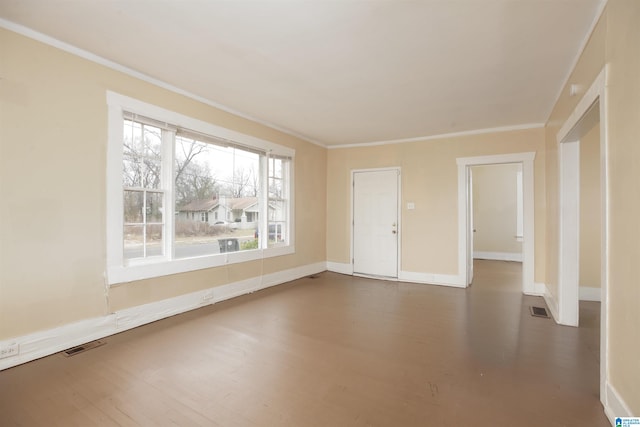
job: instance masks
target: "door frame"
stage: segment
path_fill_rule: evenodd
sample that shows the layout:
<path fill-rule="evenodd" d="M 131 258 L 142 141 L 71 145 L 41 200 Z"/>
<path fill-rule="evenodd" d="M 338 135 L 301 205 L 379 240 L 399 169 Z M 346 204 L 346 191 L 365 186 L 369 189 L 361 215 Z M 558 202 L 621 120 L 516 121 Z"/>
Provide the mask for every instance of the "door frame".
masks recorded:
<path fill-rule="evenodd" d="M 524 206 L 523 219 L 524 224 L 523 235 L 523 250 L 522 293 L 530 295 L 541 295 L 541 291 L 536 289 L 534 282 L 534 252 L 535 248 L 534 219 L 534 166 L 535 152 L 524 152 L 507 154 L 457 158 L 458 172 L 458 282 L 460 286 L 467 287 L 470 273 L 468 264 L 472 259 L 472 253 L 471 240 L 468 235 L 471 231 L 469 218 L 472 208 L 469 204 L 469 193 L 472 189 L 470 183 L 470 170 L 471 166 L 517 163 L 522 163 L 523 197 Z"/>
<path fill-rule="evenodd" d="M 558 208 L 559 212 L 558 229 L 558 297 L 556 319 L 557 323 L 564 325 L 577 327 L 579 323 L 579 298 L 580 214 L 580 145 L 579 139 L 568 141 L 561 141 L 558 146 Z"/>
<path fill-rule="evenodd" d="M 608 167 L 608 103 L 606 87 L 607 73 L 607 66 L 605 65 L 556 135 L 559 154 L 564 143 L 579 143 L 580 131 L 580 125 L 596 104 L 599 108 L 600 136 L 600 184 L 601 206 L 601 318 L 600 333 L 600 400 L 605 408 L 611 408 L 611 403 L 617 400 L 615 396 L 609 397 L 608 386 L 609 373 L 608 356 L 609 343 L 608 338 L 609 310 L 609 258 L 610 250 L 609 215 L 610 209 Z M 571 313 L 571 308 L 577 304 L 573 299 L 567 300 L 567 296 L 574 297 L 574 289 L 564 289 L 572 284 L 563 281 L 558 264 L 558 323 L 568 317 L 566 313 Z M 559 208 L 559 249 L 568 245 L 575 245 L 577 242 L 569 242 L 566 238 L 576 233 L 568 233 L 567 229 L 575 228 L 576 224 L 571 224 L 571 218 Z M 559 156 L 559 177 L 566 173 L 575 173 L 574 167 L 575 159 Z M 562 251 L 558 250 L 558 263 L 563 262 Z M 563 204 L 562 191 L 559 191 L 559 207 Z M 566 265 L 565 270 L 569 268 L 577 270 L 579 265 Z"/>
<path fill-rule="evenodd" d="M 386 280 L 397 281 L 401 270 L 402 225 L 401 214 L 401 202 L 402 198 L 401 187 L 402 176 L 401 171 L 401 167 L 385 167 L 381 168 L 351 169 L 351 195 L 350 200 L 351 210 L 350 215 L 351 219 L 350 226 L 350 233 L 351 237 L 350 242 L 350 259 L 351 271 L 354 272 L 354 242 L 355 236 L 354 232 L 355 212 L 354 205 L 355 207 L 355 173 L 377 172 L 392 171 L 397 171 L 398 180 L 397 185 L 397 252 L 396 257 L 397 261 L 396 272 L 396 277 L 383 278 Z M 365 277 L 380 278 L 373 276 L 367 276 Z M 362 274 L 353 274 L 357 276 Z"/>

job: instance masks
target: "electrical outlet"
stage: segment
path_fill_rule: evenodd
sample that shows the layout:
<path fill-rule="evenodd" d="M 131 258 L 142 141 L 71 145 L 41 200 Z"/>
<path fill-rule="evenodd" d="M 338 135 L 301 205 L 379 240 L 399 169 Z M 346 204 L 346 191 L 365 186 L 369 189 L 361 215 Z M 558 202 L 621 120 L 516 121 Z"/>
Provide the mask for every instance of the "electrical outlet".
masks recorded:
<path fill-rule="evenodd" d="M 0 346 L 0 359 L 5 358 L 16 356 L 19 354 L 19 344 L 17 343 L 13 343 L 9 344 Z"/>

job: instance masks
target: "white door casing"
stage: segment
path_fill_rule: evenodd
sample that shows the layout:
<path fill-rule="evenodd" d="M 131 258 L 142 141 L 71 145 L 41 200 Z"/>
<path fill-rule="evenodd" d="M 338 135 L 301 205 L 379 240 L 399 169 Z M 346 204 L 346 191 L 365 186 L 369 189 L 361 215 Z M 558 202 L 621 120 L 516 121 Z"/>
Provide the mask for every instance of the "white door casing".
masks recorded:
<path fill-rule="evenodd" d="M 534 175 L 533 171 L 535 152 L 518 153 L 472 157 L 457 158 L 458 172 L 458 281 L 461 286 L 468 286 L 469 277 L 469 257 L 472 257 L 472 240 L 469 236 L 472 231 L 470 219 L 469 193 L 471 186 L 469 170 L 471 166 L 514 163 L 521 163 L 523 172 L 524 210 L 523 251 L 523 279 L 522 290 L 524 294 L 536 295 L 534 281 Z"/>
<path fill-rule="evenodd" d="M 399 169 L 381 169 L 379 170 L 369 170 L 353 171 L 352 175 L 353 201 L 352 242 L 353 251 L 352 256 L 354 274 L 377 277 L 398 278 L 398 255 L 400 228 L 398 211 L 399 205 Z"/>
<path fill-rule="evenodd" d="M 608 130 L 607 65 L 600 72 L 561 128 L 556 137 L 559 147 L 559 178 L 566 174 L 575 174 L 576 164 L 564 149 L 564 144 L 577 144 L 582 133 L 581 129 L 585 121 L 598 120 L 600 124 L 600 181 L 601 203 L 601 305 L 600 346 L 600 399 L 606 410 L 611 409 L 612 403 L 619 400 L 609 388 L 608 380 L 609 376 L 608 352 L 609 348 L 609 262 L 609 217 L 608 142 L 607 136 Z M 560 187 L 559 243 L 558 306 L 558 323 L 562 323 L 566 318 L 571 319 L 571 312 L 575 307 L 573 283 L 565 281 L 564 276 L 578 276 L 579 262 L 576 260 L 570 264 L 563 264 L 563 248 L 578 244 L 565 239 L 575 238 L 568 234 L 566 228 L 571 226 L 573 213 L 562 209 L 563 195 L 567 195 Z M 594 107 L 598 107 L 598 114 L 594 115 Z M 568 268 L 576 272 L 567 273 Z"/>
<path fill-rule="evenodd" d="M 579 265 L 580 203 L 579 199 L 580 189 L 580 178 L 579 141 L 562 142 L 558 147 L 559 161 L 559 209 L 560 213 L 559 230 L 559 257 L 558 272 L 559 276 L 558 315 L 558 323 L 570 326 L 578 326 L 579 322 Z"/>

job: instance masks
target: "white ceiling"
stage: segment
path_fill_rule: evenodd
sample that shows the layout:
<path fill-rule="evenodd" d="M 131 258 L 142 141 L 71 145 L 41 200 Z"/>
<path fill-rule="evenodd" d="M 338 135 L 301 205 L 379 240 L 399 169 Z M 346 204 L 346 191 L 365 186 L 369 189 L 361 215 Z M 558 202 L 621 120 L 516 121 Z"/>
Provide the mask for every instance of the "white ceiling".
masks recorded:
<path fill-rule="evenodd" d="M 484 129 L 544 123 L 605 0 L 426 0 L 422 1 L 286 0 L 223 1 L 187 0 L 1 0 L 0 18 L 18 24 L 92 53 L 267 124 L 327 146 L 397 140 Z"/>

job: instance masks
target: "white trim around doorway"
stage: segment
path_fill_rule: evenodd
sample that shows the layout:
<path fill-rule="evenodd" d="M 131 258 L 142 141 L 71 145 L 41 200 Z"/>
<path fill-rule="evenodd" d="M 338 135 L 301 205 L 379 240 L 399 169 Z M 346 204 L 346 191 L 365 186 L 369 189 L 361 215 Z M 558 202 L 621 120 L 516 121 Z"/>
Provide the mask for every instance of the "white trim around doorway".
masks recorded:
<path fill-rule="evenodd" d="M 457 158 L 458 172 L 458 282 L 466 287 L 467 277 L 467 256 L 471 253 L 468 249 L 469 241 L 467 235 L 469 207 L 467 195 L 470 190 L 469 185 L 468 170 L 471 166 L 516 163 L 521 163 L 523 168 L 524 206 L 524 227 L 522 256 L 523 260 L 523 279 L 522 292 L 529 295 L 539 295 L 534 284 L 534 183 L 534 166 L 535 152 L 517 153 Z"/>
<path fill-rule="evenodd" d="M 609 383 L 608 351 L 609 347 L 608 335 L 609 313 L 609 248 L 609 211 L 610 203 L 609 199 L 608 156 L 608 143 L 607 134 L 608 120 L 607 77 L 608 73 L 606 65 L 600 72 L 561 128 L 557 135 L 557 144 L 564 144 L 579 141 L 579 135 L 575 135 L 575 130 L 595 105 L 599 105 L 600 135 L 600 169 L 601 214 L 601 308 L 600 345 L 600 399 L 609 418 L 613 422 L 611 409 L 621 407 L 617 393 L 611 393 L 612 387 Z M 559 317 L 563 319 L 562 312 L 568 310 L 567 306 L 575 304 L 575 301 L 569 301 L 550 295 L 551 298 L 557 298 Z M 569 226 L 569 218 L 563 217 L 561 210 L 559 218 L 560 227 Z M 559 275 L 558 280 L 558 293 L 562 295 L 563 284 Z M 568 165 L 559 162 L 560 175 L 563 173 L 562 169 Z M 560 247 L 567 242 L 559 241 Z M 563 239 L 563 233 L 559 233 L 559 238 Z M 559 253 L 558 263 L 561 261 L 561 253 Z M 578 265 L 570 267 L 576 269 Z"/>

